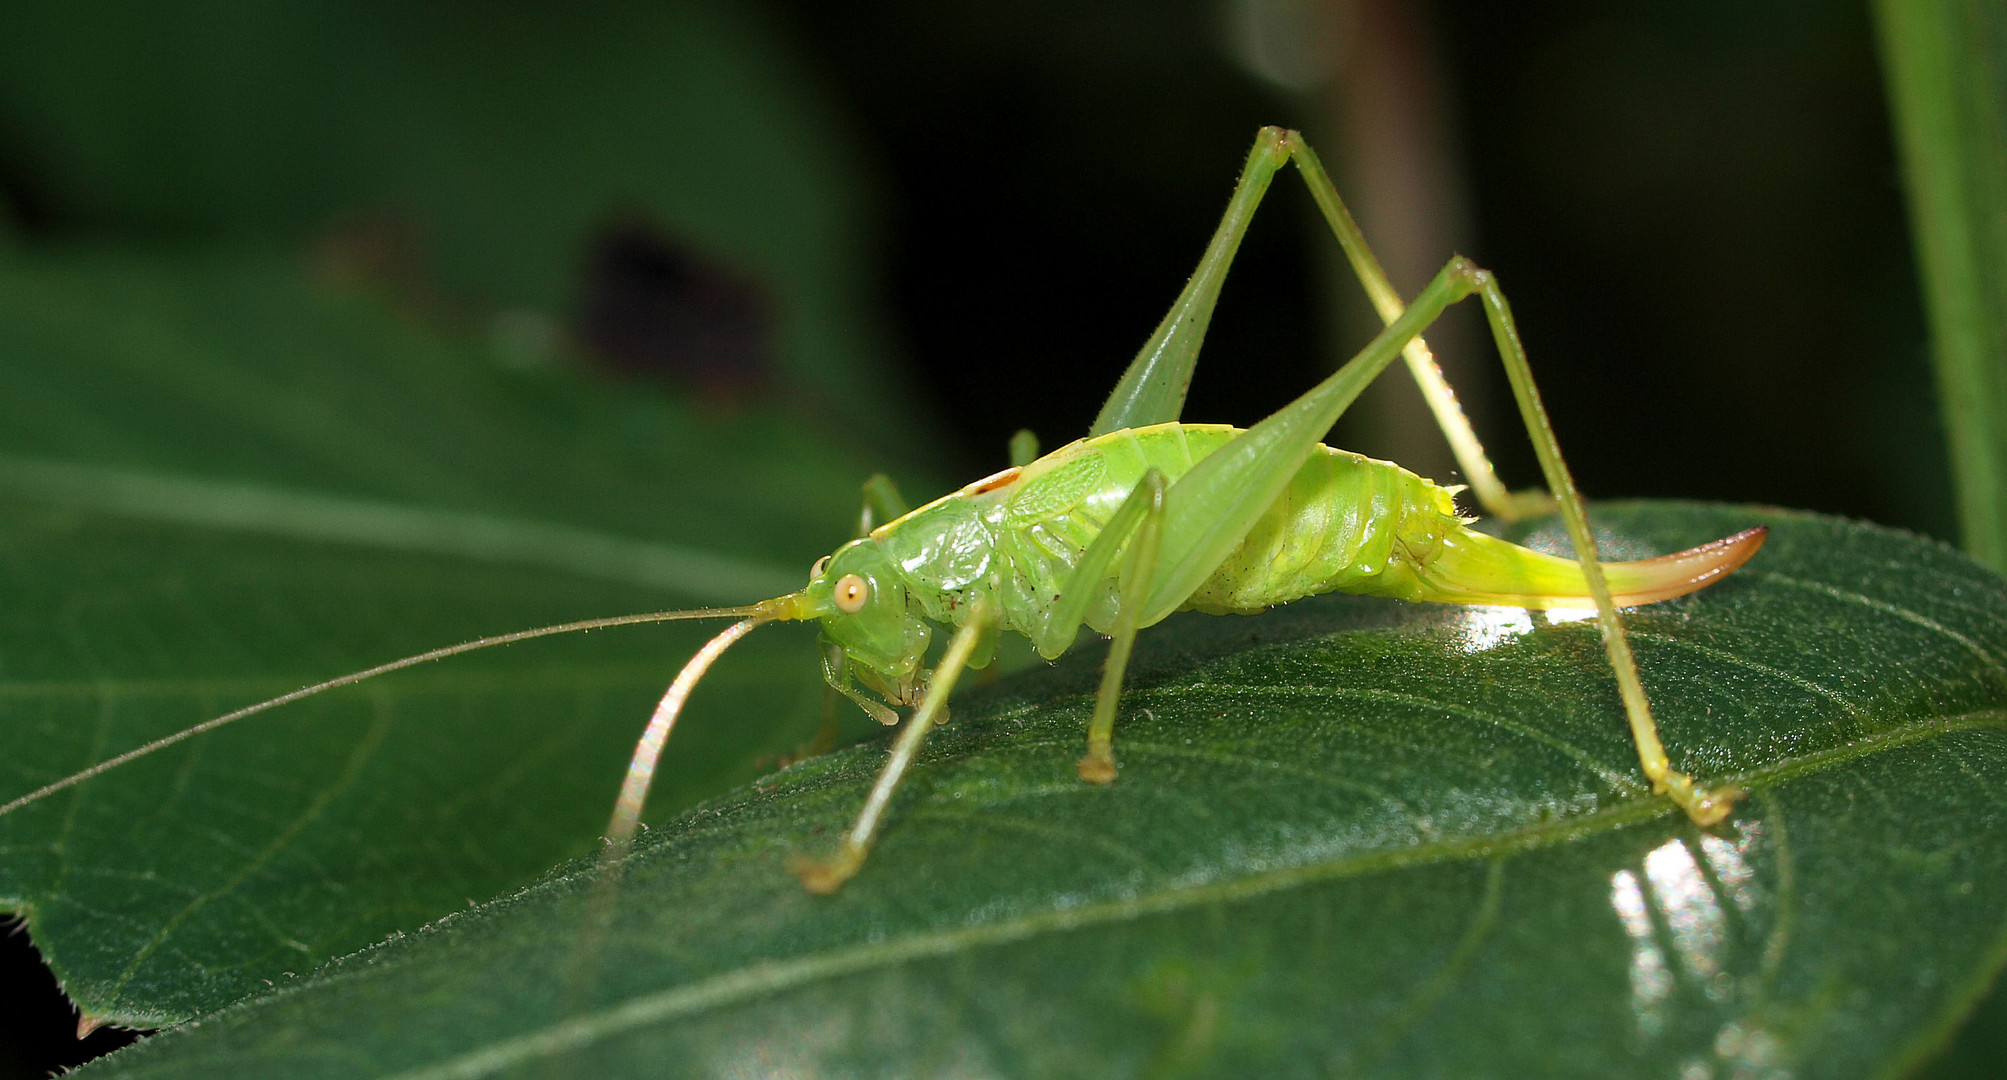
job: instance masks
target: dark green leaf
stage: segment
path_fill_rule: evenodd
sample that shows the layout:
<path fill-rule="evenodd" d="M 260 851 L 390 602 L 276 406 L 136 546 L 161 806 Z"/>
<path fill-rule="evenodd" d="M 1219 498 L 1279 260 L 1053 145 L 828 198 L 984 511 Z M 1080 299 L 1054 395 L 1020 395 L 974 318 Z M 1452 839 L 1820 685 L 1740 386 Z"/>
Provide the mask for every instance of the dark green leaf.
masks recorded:
<path fill-rule="evenodd" d="M 502 311 L 560 320 L 581 304 L 582 275 L 596 232 L 636 223 L 756 291 L 780 376 L 827 411 L 891 437 L 905 432 L 909 414 L 887 398 L 885 333 L 875 314 L 867 185 L 840 124 L 757 8 L 728 3 L 616 0 L 595 4 L 332 3 L 327 0 L 249 0 L 177 10 L 106 0 L 14 10 L 0 41 L 0 86 L 9 156 L 56 227 L 99 235 L 193 237 L 310 246 L 324 265 L 377 278 L 416 306 L 485 316 Z"/>
<path fill-rule="evenodd" d="M 481 348 L 415 326 L 373 301 L 314 287 L 290 260 L 237 253 L 145 257 L 75 253 L 0 261 L 0 729 L 0 802 L 203 719 L 334 675 L 476 636 L 592 616 L 757 599 L 792 588 L 854 521 L 862 462 L 768 413 L 711 418 L 653 390 L 500 369 Z M 685 624 L 594 633 L 470 655 L 254 718 L 0 818 L 0 907 L 25 912 L 36 944 L 88 1013 L 136 1025 L 177 1021 L 526 881 L 586 846 L 604 823 L 621 768 L 656 696 L 713 625 Z M 767 631 L 743 647 L 694 706 L 656 804 L 663 811 L 744 780 L 815 732 L 822 698 L 809 638 L 798 629 Z"/>
<path fill-rule="evenodd" d="M 1755 509 L 1645 506 L 1598 511 L 1618 550 L 1666 550 L 1767 520 L 1769 547 L 1726 583 L 1628 617 L 1675 762 L 1709 780 L 1738 779 L 1751 791 L 1728 824 L 1704 833 L 1642 787 L 1613 686 L 1589 623 L 1534 624 L 1523 613 L 1318 598 L 1252 619 L 1182 616 L 1145 636 L 1117 742 L 1122 778 L 1105 789 L 1073 777 L 1095 674 L 1093 649 L 970 696 L 920 760 L 864 873 L 833 899 L 805 895 L 785 869 L 790 855 L 826 849 L 856 808 L 883 755 L 874 744 L 803 762 L 652 832 L 627 864 L 608 923 L 593 917 L 598 866 L 581 862 L 518 894 L 382 945 L 101 1063 L 98 1075 L 472 1077 L 549 1067 L 553 1075 L 1583 1076 L 1846 1077 L 1895 1074 L 1927 1052 L 1981 990 L 2007 952 L 2007 592 L 2000 579 L 1940 545 L 1871 527 Z"/>

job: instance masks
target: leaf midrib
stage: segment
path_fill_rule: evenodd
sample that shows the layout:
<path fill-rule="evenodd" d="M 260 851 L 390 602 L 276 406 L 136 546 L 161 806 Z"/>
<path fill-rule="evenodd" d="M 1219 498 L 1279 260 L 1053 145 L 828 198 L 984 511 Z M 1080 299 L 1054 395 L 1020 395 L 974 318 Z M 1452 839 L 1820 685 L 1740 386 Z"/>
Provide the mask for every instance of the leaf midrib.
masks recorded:
<path fill-rule="evenodd" d="M 625 538 L 554 523 L 292 490 L 248 481 L 219 480 L 0 454 L 0 490 L 53 505 L 204 528 L 558 570 L 585 578 L 665 590 L 703 601 L 738 603 L 784 594 L 798 586 L 799 574 L 774 565 L 690 547 Z"/>

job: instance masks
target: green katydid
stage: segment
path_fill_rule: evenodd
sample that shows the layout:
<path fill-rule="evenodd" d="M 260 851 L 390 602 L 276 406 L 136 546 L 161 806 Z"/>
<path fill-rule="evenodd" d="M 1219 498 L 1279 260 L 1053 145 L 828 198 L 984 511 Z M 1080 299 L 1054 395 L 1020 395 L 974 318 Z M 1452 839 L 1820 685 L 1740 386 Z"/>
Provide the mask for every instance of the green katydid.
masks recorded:
<path fill-rule="evenodd" d="M 581 629 L 690 618 L 738 617 L 688 662 L 665 693 L 634 753 L 606 833 L 616 856 L 632 841 L 662 747 L 691 692 L 726 648 L 766 621 L 814 619 L 822 624 L 828 685 L 885 723 L 898 722 L 893 706 L 915 706 L 864 806 L 833 858 L 796 865 L 807 888 L 831 893 L 860 869 L 880 829 L 889 800 L 965 669 L 986 667 L 1004 630 L 1022 633 L 1048 659 L 1068 649 L 1083 625 L 1113 637 L 1078 773 L 1083 782 L 1108 783 L 1117 778 L 1112 735 L 1135 634 L 1181 608 L 1248 614 L 1316 592 L 1345 591 L 1420 600 L 1543 608 L 1593 606 L 1646 778 L 1703 826 L 1722 821 L 1740 792 L 1731 786 L 1707 788 L 1673 767 L 1663 749 L 1616 608 L 1677 597 L 1720 580 L 1754 554 L 1765 536 L 1760 528 L 1659 559 L 1605 565 L 1597 561 L 1585 514 L 1533 384 L 1509 308 L 1492 274 L 1456 256 L 1407 307 L 1396 295 L 1314 154 L 1295 132 L 1268 127 L 1259 134 L 1228 208 L 1192 279 L 1117 385 L 1086 437 L 1039 458 L 1025 440 L 1014 441 L 1012 467 L 908 513 L 887 481 L 867 482 L 863 535 L 817 563 L 799 592 L 740 607 L 651 613 L 546 627 L 472 641 L 387 663 L 239 710 L 113 758 L 1 806 L 0 815 L 186 738 L 311 694 L 473 649 Z M 1293 160 L 1388 327 L 1337 372 L 1249 430 L 1181 423 L 1178 416 L 1224 276 L 1256 207 L 1277 171 Z M 1406 358 L 1482 507 L 1514 519 L 1558 505 L 1577 561 L 1540 554 L 1467 529 L 1448 490 L 1395 465 L 1324 447 L 1320 440 L 1353 399 L 1398 356 Z M 1508 492 L 1500 482 L 1419 334 L 1449 305 L 1479 295 L 1552 496 Z M 935 623 L 954 628 L 948 648 L 931 671 L 923 664 Z"/>

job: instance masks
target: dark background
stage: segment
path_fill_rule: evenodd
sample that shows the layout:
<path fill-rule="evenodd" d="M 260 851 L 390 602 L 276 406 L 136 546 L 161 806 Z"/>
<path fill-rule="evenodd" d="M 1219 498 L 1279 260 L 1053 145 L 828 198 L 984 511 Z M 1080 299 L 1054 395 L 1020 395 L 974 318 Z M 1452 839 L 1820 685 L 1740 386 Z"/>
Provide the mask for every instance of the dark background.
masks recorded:
<path fill-rule="evenodd" d="M 1376 30 L 1340 64 L 1383 69 L 1297 93 L 1261 81 L 1236 61 L 1219 4 L 933 5 L 886 0 L 861 6 L 799 5 L 792 18 L 884 171 L 892 295 L 913 368 L 928 385 L 939 437 L 972 457 L 964 471 L 993 466 L 1010 431 L 1029 424 L 1051 445 L 1077 435 L 1196 262 L 1258 123 L 1301 126 L 1358 203 L 1356 146 L 1401 143 L 1401 135 L 1347 131 L 1412 118 L 1358 117 L 1339 98 L 1380 97 L 1391 112 L 1433 93 L 1455 206 L 1399 284 L 1413 292 L 1455 247 L 1501 275 L 1572 465 L 1591 496 L 1693 497 L 1810 507 L 1949 535 L 1948 498 L 1897 176 L 1866 10 L 1853 4 L 1361 4 L 1352 21 L 1408 22 L 1409 59 L 1432 63 L 1436 76 L 1357 52 L 1403 34 Z M 1365 310 L 1295 179 L 1280 178 L 1229 282 L 1186 417 L 1248 423 L 1276 407 L 1371 336 Z M 1481 321 L 1471 318 L 1448 361 L 1511 483 L 1537 482 L 1529 451 L 1508 411 Z M 1332 441 L 1413 464 L 1440 444 L 1418 417 L 1415 430 L 1339 432 Z M 1359 206 L 1361 220 L 1389 263 L 1402 238 L 1375 229 L 1375 206 Z M 1381 183 L 1397 192 L 1433 182 L 1423 169 Z"/>
<path fill-rule="evenodd" d="M 917 392 L 883 398 L 894 417 L 844 414 L 859 440 L 953 483 L 998 468 L 1010 433 L 1028 425 L 1050 448 L 1082 433 L 1117 374 L 1176 294 L 1215 224 L 1254 131 L 1264 123 L 1300 126 L 1325 157 L 1401 287 L 1411 293 L 1455 249 L 1500 274 L 1571 464 L 1592 498 L 1648 496 L 1776 503 L 1871 519 L 1952 539 L 1949 493 L 1891 140 L 1865 5 L 1791 0 L 1761 5 L 1687 0 L 1617 5 L 1177 0 L 985 3 L 962 0 L 785 1 L 750 20 L 829 119 L 820 136 L 842 147 L 864 181 L 865 294 L 881 297 L 888 365 Z M 770 290 L 726 253 L 695 262 L 643 222 L 578 234 L 568 267 L 571 301 L 548 313 L 597 376 L 673 384 L 730 408 L 780 408 L 825 425 L 807 390 L 763 369 Z M 1280 177 L 1228 284 L 1186 418 L 1247 424 L 1283 403 L 1369 338 L 1373 323 L 1294 176 Z M 15 84 L 0 92 L 0 185 L 12 231 L 27 246 L 199 234 L 202 224 L 112 212 L 73 196 L 61 149 L 41 138 L 40 99 Z M 69 1043 L 70 1018 L 17 935 L 0 995 L 0 1075 L 32 1075 L 109 1047 L 107 1035 Z M 1479 322 L 1467 312 L 1434 338 L 1509 484 L 1537 480 Z M 1331 441 L 1456 479 L 1411 392 L 1393 386 L 1344 423 Z M 499 310 L 505 299 L 391 259 L 370 271 L 420 309 Z M 339 190 L 273 236 L 307 254 L 369 206 L 342 206 Z M 204 11 L 191 8 L 188 42 L 226 54 L 258 43 L 200 32 Z M 420 7 L 480 34 L 478 8 L 435 1 Z M 523 2 L 495 5 L 501 12 L 562 9 Z M 131 90 L 107 71 L 107 96 Z"/>

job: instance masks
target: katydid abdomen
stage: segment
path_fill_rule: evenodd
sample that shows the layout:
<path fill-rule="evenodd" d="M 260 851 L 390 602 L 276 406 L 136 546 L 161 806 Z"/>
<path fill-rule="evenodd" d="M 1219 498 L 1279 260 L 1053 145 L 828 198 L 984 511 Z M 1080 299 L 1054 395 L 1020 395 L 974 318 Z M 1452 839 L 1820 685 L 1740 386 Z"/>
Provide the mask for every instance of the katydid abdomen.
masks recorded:
<path fill-rule="evenodd" d="M 1339 591 L 1412 600 L 1546 608 L 1594 606 L 1578 564 L 1473 531 L 1454 506 L 1452 490 L 1389 462 L 1319 444 L 1231 554 L 1198 587 L 1181 606 L 1214 614 L 1252 614 L 1302 597 Z M 1050 658 L 1067 648 L 1072 633 L 1045 633 L 1046 617 L 1087 548 L 1151 468 L 1174 485 L 1191 467 L 1241 433 L 1232 426 L 1173 422 L 1117 431 L 1069 444 L 1018 470 L 1008 470 L 950 494 L 874 531 L 871 537 L 903 572 L 908 597 L 930 618 L 957 625 L 978 590 L 1001 602 L 1003 627 L 1025 633 Z M 1616 603 L 1626 605 L 1668 599 L 1702 587 L 1740 565 L 1761 545 L 1762 533 L 1756 530 L 1661 559 L 1603 565 Z M 1086 625 L 1107 634 L 1117 611 L 1117 580 L 1113 574 L 1093 586 L 1099 593 L 1087 609 Z"/>

